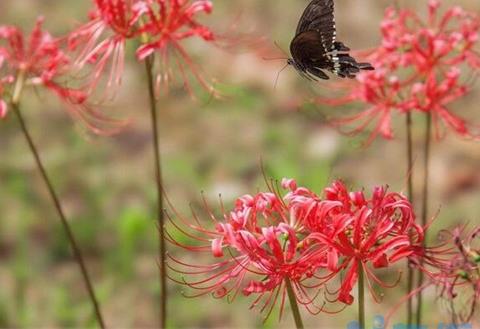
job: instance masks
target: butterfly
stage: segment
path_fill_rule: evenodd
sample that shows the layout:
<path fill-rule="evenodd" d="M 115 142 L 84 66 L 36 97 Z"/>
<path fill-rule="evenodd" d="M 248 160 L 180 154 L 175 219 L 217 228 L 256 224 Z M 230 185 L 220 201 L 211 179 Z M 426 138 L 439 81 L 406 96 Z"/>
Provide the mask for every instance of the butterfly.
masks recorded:
<path fill-rule="evenodd" d="M 374 67 L 369 63 L 358 63 L 348 52 L 351 50 L 343 43 L 336 40 L 336 30 L 334 14 L 334 0 L 313 0 L 306 8 L 301 17 L 297 27 L 296 34 L 290 45 L 290 50 L 292 58 L 288 59 L 287 63 L 292 66 L 304 77 L 310 80 L 317 81 L 320 79 L 328 80 L 329 76 L 324 71 L 328 71 L 342 78 L 349 78 L 353 79 L 361 70 L 374 70 Z"/>

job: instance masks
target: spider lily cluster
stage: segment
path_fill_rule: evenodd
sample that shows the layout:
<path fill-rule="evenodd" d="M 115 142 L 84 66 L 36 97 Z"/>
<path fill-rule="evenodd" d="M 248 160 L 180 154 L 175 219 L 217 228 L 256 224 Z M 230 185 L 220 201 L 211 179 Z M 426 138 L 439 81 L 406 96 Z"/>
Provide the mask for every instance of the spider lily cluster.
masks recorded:
<path fill-rule="evenodd" d="M 173 238 L 177 234 L 169 233 L 171 242 L 190 251 L 206 252 L 219 261 L 207 265 L 189 263 L 170 255 L 170 268 L 181 276 L 172 279 L 197 291 L 194 296 L 212 294 L 216 297 L 227 297 L 232 301 L 239 293 L 256 296 L 251 307 L 257 306 L 268 315 L 279 299 L 282 311 L 285 303 L 287 282 L 291 283 L 297 299 L 310 313 L 316 314 L 321 312 L 332 313 L 338 312 L 354 302 L 352 291 L 358 279 L 360 271 L 364 272 L 372 295 L 378 302 L 381 298 L 375 293 L 374 285 L 385 288 L 394 286 L 399 282 L 385 283 L 375 273 L 377 269 L 391 267 L 396 263 L 417 255 L 424 236 L 423 229 L 415 223 L 415 217 L 411 204 L 402 194 L 390 192 L 384 187 L 375 187 L 369 197 L 362 191 L 349 191 L 343 182 L 337 181 L 325 189 L 321 197 L 305 187 L 299 187 L 294 180 L 284 179 L 282 183 L 283 193 L 274 185 L 270 186 L 270 191 L 241 197 L 236 201 L 234 209 L 225 213 L 221 219 L 216 218 L 208 206 L 206 208 L 214 225 L 214 230 L 203 226 L 195 213 L 193 222 L 178 215 L 171 219 L 171 225 L 188 237 L 196 240 L 198 244 L 187 245 Z"/>
<path fill-rule="evenodd" d="M 90 124 L 102 117 L 86 104 L 88 96 L 82 89 L 70 86 L 69 75 L 72 62 L 70 58 L 63 48 L 62 40 L 55 38 L 49 33 L 42 29 L 43 18 L 39 18 L 36 23 L 34 29 L 28 37 L 18 28 L 14 26 L 0 26 L 0 116 L 5 117 L 7 113 L 7 103 L 18 101 L 15 88 L 18 83 L 30 86 L 41 86 L 52 92 L 63 101 L 72 116 Z"/>
<path fill-rule="evenodd" d="M 182 45 L 182 41 L 196 37 L 208 43 L 215 43 L 228 40 L 215 34 L 211 29 L 195 20 L 200 13 L 210 14 L 213 9 L 212 2 L 205 0 L 93 0 L 93 7 L 86 22 L 62 37 L 55 37 L 42 29 L 43 19 L 39 18 L 30 36 L 26 37 L 20 29 L 14 26 L 0 26 L 0 119 L 7 117 L 9 109 L 13 109 L 48 190 L 64 227 L 82 274 L 100 327 L 106 327 L 82 256 L 47 172 L 20 109 L 21 97 L 28 86 L 38 86 L 53 92 L 66 106 L 69 113 L 91 131 L 97 134 L 113 134 L 124 128 L 129 121 L 113 119 L 99 111 L 104 102 L 113 100 L 122 81 L 128 42 L 132 41 L 137 48 L 136 59 L 145 63 L 152 128 L 152 146 L 154 146 L 156 175 L 160 250 L 160 326 L 164 327 L 166 322 L 167 292 L 164 265 L 165 254 L 163 232 L 162 187 L 156 98 L 160 87 L 169 85 L 176 75 L 188 91 L 193 92 L 191 85 L 194 81 L 210 93 L 214 90 Z"/>
<path fill-rule="evenodd" d="M 450 231 L 443 231 L 441 235 L 444 241 L 444 245 L 450 248 L 443 251 L 443 256 L 438 264 L 436 274 L 430 276 L 432 284 L 436 286 L 440 298 L 446 302 L 451 314 L 454 323 L 467 322 L 471 321 L 478 309 L 478 304 L 480 300 L 480 227 L 475 227 L 471 230 L 464 226 Z"/>
<path fill-rule="evenodd" d="M 16 84 L 20 82 L 24 86 L 41 86 L 51 91 L 64 102 L 70 114 L 85 123 L 94 133 L 115 132 L 127 122 L 109 119 L 96 109 L 99 103 L 111 98 L 121 83 L 124 70 L 127 41 L 134 41 L 138 46 L 136 54 L 139 61 L 143 61 L 155 54 L 158 64 L 156 68 L 157 89 L 172 80 L 175 75 L 184 81 L 185 87 L 190 90 L 192 77 L 208 91 L 212 90 L 210 83 L 204 78 L 199 69 L 182 46 L 181 41 L 189 38 L 198 37 L 207 42 L 216 42 L 222 39 L 209 28 L 197 22 L 195 17 L 202 13 L 210 14 L 213 8 L 211 1 L 161 0 L 94 0 L 94 6 L 89 15 L 89 21 L 77 27 L 66 36 L 55 37 L 42 29 L 43 18 L 39 18 L 30 36 L 26 36 L 20 29 L 14 26 L 0 26 L 0 118 L 6 117 L 8 110 L 7 104 L 12 101 Z M 103 91 L 100 98 L 94 92 L 99 89 Z"/>
<path fill-rule="evenodd" d="M 417 12 L 410 9 L 387 9 L 381 26 L 382 40 L 381 45 L 373 50 L 369 57 L 376 67 L 375 71 L 362 73 L 354 84 L 349 84 L 348 95 L 340 99 L 320 101 L 336 105 L 360 102 L 367 104 L 367 109 L 358 114 L 332 121 L 336 125 L 357 125 L 351 134 L 359 133 L 374 125 L 368 142 L 379 136 L 389 139 L 394 137 L 392 126 L 392 113 L 404 114 L 408 112 L 431 113 L 436 137 L 441 138 L 447 129 L 465 138 L 475 138 L 479 136 L 478 126 L 473 125 L 452 111 L 448 105 L 469 94 L 472 75 L 462 74 L 463 70 L 471 72 L 477 71 L 480 67 L 479 37 L 480 29 L 480 20 L 478 16 L 457 6 L 441 11 L 441 2 L 437 0 L 428 0 L 428 14 L 426 18 L 420 17 Z"/>
<path fill-rule="evenodd" d="M 381 270 L 397 270 L 397 263 L 404 261 L 429 278 L 415 290 L 407 293 L 410 298 L 433 284 L 451 310 L 454 322 L 469 321 L 473 316 L 480 300 L 480 251 L 478 244 L 480 229 L 459 228 L 442 235 L 448 238 L 435 247 L 426 246 L 427 220 L 427 201 L 421 227 L 417 222 L 412 201 L 400 193 L 390 192 L 386 186 L 377 186 L 370 192 L 349 190 L 342 181 L 335 181 L 320 194 L 298 185 L 294 179 L 283 179 L 280 187 L 272 183 L 267 191 L 238 198 L 232 210 L 226 211 L 222 203 L 222 217 L 218 218 L 205 201 L 205 210 L 213 225 L 205 226 L 203 220 L 193 211 L 191 220 L 173 211 L 166 240 L 193 253 L 202 252 L 212 259 L 209 264 L 198 264 L 169 254 L 170 279 L 193 290 L 192 297 L 208 295 L 232 301 L 240 295 L 253 297 L 251 308 L 258 308 L 268 317 L 279 303 L 282 316 L 287 297 L 292 305 L 300 304 L 312 314 L 340 312 L 355 302 L 354 287 L 366 283 L 375 302 L 383 300 L 377 290 L 396 287 L 403 276 L 399 270 L 397 280 L 388 283 L 382 279 Z M 24 130 L 63 219 L 67 223 L 18 108 L 24 87 L 42 87 L 57 96 L 66 106 L 69 113 L 96 133 L 116 132 L 127 122 L 111 119 L 98 111 L 98 104 L 115 96 L 124 73 L 127 42 L 134 41 L 137 61 L 146 63 L 153 127 L 157 126 L 155 90 L 169 85 L 177 76 L 190 92 L 193 80 L 210 93 L 213 88 L 181 44 L 185 39 L 196 38 L 210 44 L 218 44 L 227 39 L 196 20 L 198 15 L 212 13 L 212 2 L 204 0 L 94 0 L 88 21 L 61 38 L 54 37 L 42 28 L 43 19 L 39 19 L 28 37 L 16 26 L 0 26 L 0 118 L 6 117 L 11 107 L 16 108 Z M 388 9 L 381 26 L 382 44 L 368 55 L 377 70 L 359 74 L 345 98 L 327 101 L 333 105 L 362 101 L 370 106 L 360 114 L 334 121 L 339 125 L 357 123 L 354 134 L 363 131 L 376 120 L 369 142 L 379 135 L 393 139 L 392 113 L 410 114 L 414 111 L 431 115 L 437 139 L 442 137 L 446 127 L 462 137 L 479 138 L 476 127 L 454 113 L 448 105 L 469 93 L 469 84 L 463 69 L 480 70 L 480 54 L 477 50 L 480 30 L 480 18 L 456 6 L 442 12 L 438 0 L 429 0 L 427 19 L 408 9 Z M 163 185 L 161 179 L 158 132 L 153 128 L 158 198 L 160 240 L 163 244 Z M 161 284 L 162 297 L 161 326 L 165 326 L 166 288 Z M 164 267 L 165 251 L 162 244 L 160 263 Z M 164 284 L 166 272 L 161 266 L 161 279 Z"/>
<path fill-rule="evenodd" d="M 136 56 L 139 61 L 143 61 L 154 54 L 158 54 L 159 70 L 157 76 L 157 88 L 162 82 L 168 85 L 175 75 L 180 75 L 186 87 L 190 89 L 189 71 L 202 87 L 210 91 L 212 88 L 209 83 L 202 75 L 190 56 L 181 45 L 181 41 L 189 38 L 198 37 L 207 42 L 215 42 L 220 38 L 208 27 L 197 22 L 195 17 L 201 13 L 210 14 L 213 9 L 212 2 L 203 0 L 194 1 L 178 0 L 95 0 L 95 7 L 90 14 L 90 21 L 78 28 L 69 35 L 69 49 L 77 53 L 76 61 L 77 67 L 82 68 L 88 64 L 93 65 L 90 87 L 93 89 L 98 83 L 99 78 L 108 70 L 107 90 L 113 89 L 121 83 L 124 68 L 125 48 L 127 40 L 136 40 L 138 45 L 136 52 Z M 175 55 L 171 64 L 171 54 Z M 174 66 L 180 71 L 175 72 Z"/>

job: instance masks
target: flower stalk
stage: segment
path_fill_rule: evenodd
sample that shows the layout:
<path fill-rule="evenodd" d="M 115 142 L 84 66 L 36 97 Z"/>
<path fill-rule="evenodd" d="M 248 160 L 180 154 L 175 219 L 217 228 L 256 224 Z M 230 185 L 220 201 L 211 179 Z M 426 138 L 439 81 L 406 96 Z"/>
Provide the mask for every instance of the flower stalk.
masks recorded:
<path fill-rule="evenodd" d="M 412 125 L 412 115 L 409 110 L 406 114 L 406 136 L 407 168 L 407 188 L 408 198 L 414 207 L 413 177 L 413 148 Z M 407 293 L 409 293 L 413 290 L 415 277 L 414 272 L 407 261 Z M 409 328 L 413 323 L 413 302 L 410 297 L 407 302 L 407 324 Z"/>
<path fill-rule="evenodd" d="M 29 132 L 24 119 L 21 113 L 20 106 L 20 100 L 25 82 L 25 71 L 20 70 L 17 76 L 16 84 L 14 88 L 14 92 L 12 98 L 11 106 L 19 122 L 22 131 L 34 158 L 38 169 L 47 188 L 68 239 L 70 245 L 77 263 L 80 268 L 83 280 L 88 292 L 91 304 L 92 304 L 98 324 L 102 329 L 106 328 L 100 308 L 99 302 L 96 297 L 92 282 L 90 278 L 80 249 L 70 226 L 64 212 L 56 192 L 43 164 L 37 148 Z"/>
<path fill-rule="evenodd" d="M 298 305 L 296 296 L 291 284 L 290 280 L 287 278 L 285 281 L 286 288 L 293 316 L 295 321 L 296 327 L 298 329 L 302 329 L 304 328 L 301 316 Z"/>
<path fill-rule="evenodd" d="M 358 297 L 359 327 L 361 329 L 366 329 L 365 310 L 365 297 L 364 274 L 363 265 L 361 260 L 359 260 L 358 263 L 358 277 L 359 275 L 358 284 Z"/>
<path fill-rule="evenodd" d="M 430 160 L 431 151 L 432 131 L 432 116 L 430 112 L 427 112 L 426 117 L 425 137 L 424 154 L 424 179 L 423 183 L 422 204 L 421 220 L 421 224 L 424 228 L 427 224 L 428 214 L 429 192 Z M 418 295 L 418 299 L 416 319 L 416 324 L 418 328 L 422 322 L 423 300 L 423 295 L 421 289 Z M 418 287 L 422 287 L 424 279 L 424 274 L 420 270 L 418 282 Z M 427 237 L 425 233 L 424 241 L 426 241 Z M 424 259 L 421 259 L 422 264 Z"/>
<path fill-rule="evenodd" d="M 155 177 L 157 192 L 157 220 L 159 243 L 159 257 L 160 269 L 159 273 L 160 293 L 160 328 L 165 328 L 166 326 L 167 293 L 166 288 L 166 254 L 164 220 L 163 194 L 162 171 L 161 163 L 160 142 L 158 123 L 158 112 L 155 94 L 153 68 L 153 57 L 151 56 L 145 59 L 145 66 L 148 85 L 150 110 L 154 153 Z"/>
<path fill-rule="evenodd" d="M 212 294 L 215 298 L 227 298 L 230 303 L 241 293 L 245 296 L 256 296 L 250 309 L 257 307 L 268 316 L 279 301 L 282 314 L 287 292 L 297 327 L 302 328 L 297 305 L 302 306 L 311 314 L 342 312 L 332 309 L 331 305 L 338 301 L 346 306 L 354 304 L 355 298 L 352 294 L 356 284 L 360 284 L 361 318 L 365 321 L 364 308 L 365 280 L 373 281 L 381 287 L 392 288 L 399 282 L 387 283 L 376 276 L 373 269 L 386 268 L 403 259 L 413 251 L 423 236 L 422 227 L 415 225 L 413 208 L 405 196 L 399 193 L 389 192 L 386 187 L 376 186 L 369 197 L 362 191 L 349 191 L 343 182 L 335 181 L 319 195 L 305 187 L 297 185 L 296 180 L 284 178 L 281 183 L 281 189 L 274 185 L 268 185 L 268 191 L 237 198 L 231 211 L 222 208 L 223 216 L 217 218 L 205 200 L 205 211 L 214 227 L 203 226 L 197 213 L 192 213 L 193 223 L 175 210 L 167 198 L 165 200 L 175 216 L 166 215 L 174 231 L 166 235 L 167 241 L 180 248 L 194 252 L 208 253 L 214 260 L 206 264 L 191 264 L 169 254 L 169 268 L 175 276 L 168 275 L 175 282 L 189 287 L 193 292 L 186 297 L 198 297 Z M 331 293 L 326 287 L 323 301 L 316 301 L 320 290 L 331 280 L 340 275 L 342 283 L 337 291 Z M 197 241 L 194 246 L 172 238 L 175 231 Z M 372 295 L 376 301 L 380 300 L 373 287 L 369 285 Z M 412 240 L 411 235 L 419 237 Z"/>

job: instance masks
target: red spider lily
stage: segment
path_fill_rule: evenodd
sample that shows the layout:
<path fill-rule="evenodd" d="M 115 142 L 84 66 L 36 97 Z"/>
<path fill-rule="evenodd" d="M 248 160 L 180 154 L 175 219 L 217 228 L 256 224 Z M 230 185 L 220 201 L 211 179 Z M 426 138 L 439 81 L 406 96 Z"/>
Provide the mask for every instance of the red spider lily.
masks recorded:
<path fill-rule="evenodd" d="M 467 94 L 469 90 L 468 85 L 460 80 L 460 66 L 467 66 L 472 69 L 479 69 L 480 55 L 477 49 L 480 29 L 480 19 L 475 15 L 465 11 L 458 6 L 447 9 L 442 15 L 439 9 L 441 1 L 431 0 L 428 3 L 428 15 L 426 19 L 419 17 L 416 12 L 408 9 L 396 10 L 390 7 L 386 12 L 381 28 L 383 38 L 381 46 L 371 52 L 369 60 L 374 63 L 377 71 L 363 73 L 358 76 L 357 83 L 346 85 L 349 92 L 347 96 L 338 100 L 320 100 L 336 106 L 356 102 L 366 103 L 370 106 L 360 113 L 343 119 L 333 120 L 333 124 L 340 126 L 356 123 L 357 127 L 350 134 L 356 134 L 365 131 L 373 121 L 377 121 L 370 136 L 369 143 L 379 135 L 388 139 L 393 138 L 392 123 L 392 113 L 404 114 L 411 111 L 430 112 L 434 118 L 437 138 L 443 137 L 441 124 L 463 137 L 477 137 L 478 133 L 473 126 L 467 125 L 466 121 L 455 114 L 448 107 L 451 103 Z"/>
<path fill-rule="evenodd" d="M 469 231 L 464 226 L 451 231 L 445 230 L 441 231 L 439 235 L 440 243 L 433 247 L 424 246 L 420 243 L 413 247 L 413 252 L 409 257 L 412 266 L 426 274 L 429 279 L 424 284 L 413 291 L 408 293 L 387 317 L 389 319 L 402 303 L 411 298 L 426 288 L 433 286 L 437 288 L 439 297 L 447 303 L 454 324 L 469 322 L 473 317 L 480 301 L 480 246 L 479 242 L 480 228 L 477 227 Z"/>
<path fill-rule="evenodd" d="M 439 295 L 448 302 L 454 323 L 465 322 L 469 322 L 474 315 L 480 301 L 480 228 L 477 227 L 468 232 L 465 227 L 461 228 L 457 228 L 450 232 L 444 231 L 449 238 L 449 241 L 453 247 L 449 258 L 438 267 L 440 271 L 433 283 L 439 290 Z"/>
<path fill-rule="evenodd" d="M 245 295 L 257 295 L 251 307 L 261 304 L 261 310 L 270 313 L 279 298 L 282 311 L 285 301 L 287 280 L 292 283 L 297 301 L 313 314 L 321 312 L 334 313 L 326 308 L 326 304 L 338 301 L 349 305 L 354 301 L 350 293 L 358 278 L 359 265 L 365 271 L 371 287 L 370 280 L 385 287 L 390 286 L 381 281 L 367 265 L 372 264 L 374 268 L 386 267 L 402 259 L 406 259 L 414 253 L 414 248 L 423 241 L 423 230 L 414 223 L 414 216 L 411 204 L 400 194 L 387 192 L 385 188 L 376 188 L 369 200 L 362 192 L 348 192 L 343 182 L 336 182 L 326 189 L 322 198 L 305 187 L 298 187 L 294 180 L 284 179 L 281 186 L 289 191 L 282 197 L 278 188 L 272 185 L 269 192 L 243 196 L 236 201 L 234 209 L 224 214 L 222 220 L 217 219 L 206 204 L 206 210 L 215 225 L 214 229 L 205 228 L 196 214 L 193 214 L 194 224 L 176 213 L 179 220 L 171 219 L 171 224 L 188 238 L 195 240 L 200 244 L 192 245 L 181 242 L 173 232 L 168 233 L 169 240 L 176 245 L 191 251 L 205 252 L 221 260 L 209 265 L 193 265 L 171 256 L 170 268 L 183 277 L 174 281 L 200 291 L 195 296 L 212 294 L 216 297 L 227 297 L 233 299 L 241 292 Z M 328 289 L 328 282 L 346 271 L 340 290 L 332 292 Z M 183 276 L 200 277 L 195 280 L 186 280 Z M 317 303 L 321 297 L 324 303 Z"/>
<path fill-rule="evenodd" d="M 209 230 L 203 227 L 194 213 L 195 224 L 191 224 L 177 214 L 179 220 L 191 230 L 202 233 L 203 237 L 199 237 L 180 227 L 176 220 L 171 220 L 172 225 L 189 237 L 201 242 L 200 246 L 188 246 L 174 240 L 171 234 L 167 234 L 171 242 L 190 251 L 204 251 L 221 260 L 211 265 L 190 265 L 170 255 L 170 269 L 182 275 L 201 277 L 194 281 L 172 279 L 199 291 L 194 297 L 212 293 L 217 298 L 226 297 L 233 301 L 241 291 L 246 296 L 257 295 L 250 308 L 258 306 L 269 315 L 280 298 L 283 312 L 286 296 L 286 279 L 291 282 L 298 302 L 306 307 L 311 313 L 326 312 L 325 304 L 317 307 L 314 302 L 320 293 L 320 289 L 334 274 L 319 275 L 321 270 L 327 266 L 325 255 L 327 248 L 318 244 L 311 245 L 301 219 L 296 220 L 292 204 L 282 199 L 276 192 L 258 193 L 256 196 L 246 195 L 238 199 L 233 210 L 224 215 L 224 221 L 219 221 L 206 206 L 215 225 L 215 229 Z"/>
<path fill-rule="evenodd" d="M 477 45 L 480 22 L 477 16 L 464 10 L 458 6 L 451 7 L 442 14 L 440 13 L 441 1 L 431 0 L 428 3 L 428 15 L 426 19 L 419 17 L 416 12 L 408 9 L 403 9 L 397 12 L 394 8 L 387 9 L 381 28 L 383 38 L 381 47 L 373 53 L 373 57 L 382 64 L 393 68 L 402 67 L 411 67 L 416 69 L 416 74 L 428 73 L 441 67 L 447 68 L 453 65 L 463 64 L 468 58 L 468 63 L 477 68 L 480 55 L 475 49 Z"/>
<path fill-rule="evenodd" d="M 90 91 L 94 90 L 104 71 L 110 66 L 110 72 L 106 86 L 108 90 L 109 88 L 120 85 L 124 68 L 125 47 L 127 40 L 140 38 L 144 31 L 140 25 L 143 16 L 147 11 L 147 5 L 146 1 L 134 0 L 94 0 L 95 8 L 90 14 L 90 21 L 78 28 L 69 35 L 69 46 L 70 50 L 76 50 L 81 48 L 75 63 L 77 67 L 82 68 L 88 63 L 94 64 L 92 79 L 90 83 Z"/>
<path fill-rule="evenodd" d="M 177 42 L 183 39 L 195 36 L 201 37 L 204 41 L 213 41 L 215 38 L 213 32 L 208 28 L 200 24 L 194 20 L 194 16 L 200 13 L 211 13 L 213 9 L 213 4 L 209 1 L 202 0 L 193 2 L 182 0 L 151 0 L 149 10 L 149 20 L 145 28 L 156 40 L 151 40 L 137 51 L 137 56 L 141 61 L 153 53 L 157 50 L 163 50 L 169 42 L 178 47 Z"/>
<path fill-rule="evenodd" d="M 466 137 L 471 137 L 473 132 L 465 120 L 457 116 L 449 111 L 446 105 L 464 96 L 468 93 L 467 87 L 459 83 L 460 71 L 458 68 L 454 67 L 443 76 L 441 81 L 433 75 L 429 75 L 424 83 L 417 83 L 412 86 L 410 99 L 407 105 L 418 110 L 424 112 L 428 112 L 432 113 L 432 117 L 435 128 L 437 139 L 442 137 L 440 124 L 439 120 L 443 121 L 444 125 L 461 136 Z"/>
<path fill-rule="evenodd" d="M 372 281 L 384 287 L 395 286 L 382 282 L 368 265 L 372 264 L 374 268 L 385 268 L 398 261 L 409 257 L 414 251 L 414 245 L 420 243 L 423 239 L 423 229 L 415 225 L 415 217 L 412 205 L 405 197 L 397 193 L 388 193 L 386 189 L 382 187 L 375 188 L 369 200 L 362 191 L 348 192 L 343 182 L 336 182 L 325 190 L 325 199 L 330 201 L 339 202 L 339 206 L 331 210 L 325 219 L 331 223 L 343 222 L 337 230 L 322 230 L 311 233 L 310 238 L 329 246 L 329 259 L 341 259 L 336 271 L 347 270 L 340 289 L 338 300 L 346 304 L 354 303 L 351 292 L 358 278 L 358 274 L 360 270 L 364 271 L 374 300 L 379 301 L 372 288 Z"/>
<path fill-rule="evenodd" d="M 143 60 L 155 52 L 159 55 L 157 62 L 159 66 L 159 73 L 157 77 L 157 88 L 162 82 L 168 85 L 175 76 L 171 67 L 176 66 L 178 70 L 186 88 L 192 93 L 188 75 L 189 77 L 190 72 L 203 88 L 210 92 L 214 90 L 209 83 L 202 75 L 198 67 L 181 44 L 182 40 L 194 37 L 198 37 L 206 42 L 213 43 L 217 42 L 219 38 L 209 27 L 201 24 L 196 20 L 196 16 L 202 13 L 209 14 L 213 11 L 213 5 L 211 1 L 203 0 L 149 0 L 147 19 L 145 26 L 148 36 L 148 41 L 141 47 L 137 51 L 137 59 Z M 173 55 L 174 62 L 171 61 Z"/>
<path fill-rule="evenodd" d="M 353 123 L 359 122 L 358 127 L 352 131 L 348 132 L 349 135 L 354 135 L 361 132 L 375 120 L 378 120 L 368 141 L 369 144 L 378 134 L 387 139 L 393 139 L 393 134 L 391 124 L 391 119 L 392 111 L 398 109 L 402 111 L 409 111 L 400 97 L 401 87 L 398 77 L 388 75 L 388 71 L 377 67 L 375 71 L 360 74 L 358 77 L 359 84 L 353 86 L 350 94 L 342 98 L 329 100 L 323 100 L 332 105 L 341 105 L 359 101 L 369 105 L 370 107 L 358 114 L 340 119 L 332 121 L 334 125 L 341 126 Z"/>
<path fill-rule="evenodd" d="M 111 132 L 119 126 L 119 121 L 108 119 L 90 108 L 86 103 L 87 95 L 82 89 L 68 87 L 64 81 L 69 78 L 70 68 L 70 59 L 61 48 L 61 41 L 53 37 L 47 32 L 42 30 L 43 19 L 39 18 L 29 38 L 25 39 L 24 34 L 18 28 L 11 26 L 0 26 L 0 96 L 2 100 L 0 104 L 0 114 L 4 116 L 6 112 L 6 104 L 9 96 L 11 102 L 14 86 L 19 78 L 25 81 L 24 86 L 42 86 L 55 93 L 65 105 L 72 116 L 81 120 L 93 131 L 97 133 Z"/>
<path fill-rule="evenodd" d="M 217 42 L 217 37 L 212 30 L 196 21 L 196 16 L 201 13 L 211 13 L 213 6 L 210 1 L 196 0 L 94 0 L 96 8 L 90 15 L 90 21 L 73 32 L 69 37 L 71 50 L 81 49 L 78 54 L 77 65 L 81 69 L 89 63 L 94 65 L 90 86 L 91 92 L 95 89 L 104 71 L 110 68 L 105 90 L 115 89 L 120 84 L 124 67 L 125 45 L 127 40 L 134 39 L 143 44 L 137 50 L 137 58 L 140 62 L 153 54 L 158 53 L 158 65 L 157 88 L 162 83 L 169 83 L 175 76 L 172 69 L 175 65 L 179 71 L 175 73 L 180 75 L 186 87 L 190 90 L 189 75 L 187 68 L 198 82 L 209 91 L 213 90 L 181 43 L 182 40 L 196 36 L 207 42 Z M 173 64 L 170 56 L 175 54 Z"/>

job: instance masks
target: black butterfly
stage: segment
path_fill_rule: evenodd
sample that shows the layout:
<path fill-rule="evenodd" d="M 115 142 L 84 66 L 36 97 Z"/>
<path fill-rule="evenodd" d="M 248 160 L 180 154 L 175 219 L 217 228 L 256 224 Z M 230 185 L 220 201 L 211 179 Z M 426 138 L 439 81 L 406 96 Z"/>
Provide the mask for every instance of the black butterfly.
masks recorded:
<path fill-rule="evenodd" d="M 295 36 L 291 43 L 290 48 L 292 58 L 288 60 L 288 64 L 293 66 L 302 76 L 310 80 L 318 81 L 318 78 L 328 80 L 329 76 L 322 70 L 327 70 L 340 77 L 345 78 L 355 78 L 356 74 L 363 70 L 374 70 L 374 67 L 368 63 L 359 63 L 352 57 L 349 54 L 350 49 L 341 42 L 336 40 L 336 30 L 334 14 L 334 0 L 313 0 L 306 8 L 298 24 Z"/>

